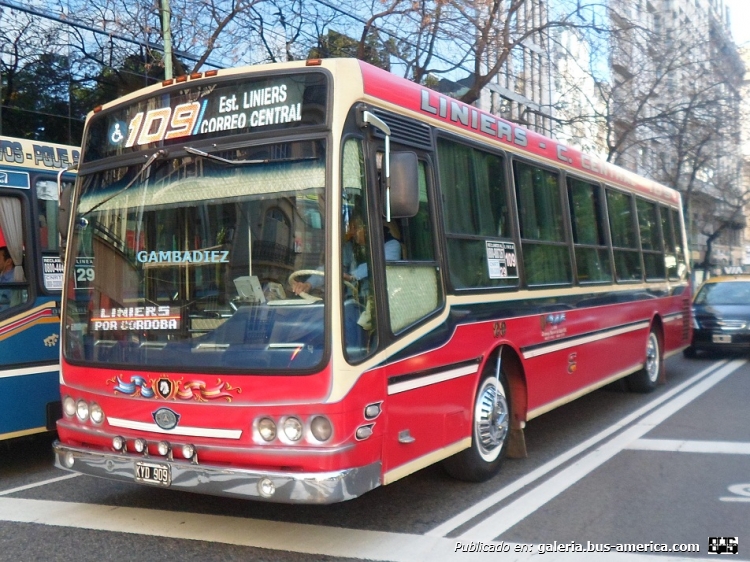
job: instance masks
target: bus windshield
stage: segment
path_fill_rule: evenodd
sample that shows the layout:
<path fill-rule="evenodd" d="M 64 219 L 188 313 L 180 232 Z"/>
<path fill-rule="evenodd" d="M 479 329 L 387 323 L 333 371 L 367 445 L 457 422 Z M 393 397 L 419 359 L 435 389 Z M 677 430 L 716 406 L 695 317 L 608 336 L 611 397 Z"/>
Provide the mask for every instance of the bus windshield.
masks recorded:
<path fill-rule="evenodd" d="M 143 163 L 95 172 L 83 177 L 71 247 L 65 326 L 69 331 L 65 349 L 66 359 L 131 368 L 259 372 L 298 371 L 313 368 L 321 363 L 324 349 L 325 150 L 323 141 L 301 141 L 211 152 L 187 148 L 188 155 L 172 158 L 162 155 Z M 308 281 L 308 291 L 297 295 L 290 287 L 294 281 Z"/>

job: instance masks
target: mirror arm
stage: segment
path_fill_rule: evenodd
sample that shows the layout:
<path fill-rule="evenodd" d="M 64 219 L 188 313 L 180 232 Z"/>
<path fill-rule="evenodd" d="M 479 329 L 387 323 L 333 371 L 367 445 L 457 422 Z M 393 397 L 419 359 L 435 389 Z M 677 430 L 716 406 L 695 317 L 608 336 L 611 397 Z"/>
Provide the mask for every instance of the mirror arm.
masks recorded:
<path fill-rule="evenodd" d="M 78 167 L 76 163 L 74 165 L 67 167 L 61 169 L 57 174 L 58 204 L 58 219 L 60 216 L 60 210 L 61 206 L 65 205 L 68 214 L 66 218 L 70 220 L 69 207 L 69 202 L 63 203 L 64 191 L 62 187 L 62 175 L 66 172 L 72 172 L 77 171 Z M 64 264 L 65 252 L 67 245 L 67 238 L 69 231 L 69 223 L 65 225 L 65 236 L 62 232 L 62 225 L 58 223 L 58 249 L 61 260 Z"/>
<path fill-rule="evenodd" d="M 71 166 L 62 168 L 57 174 L 58 201 L 58 205 L 62 196 L 62 175 L 66 172 L 72 171 L 77 171 L 77 165 L 73 165 Z"/>
<path fill-rule="evenodd" d="M 361 110 L 361 120 L 362 126 L 372 126 L 385 134 L 385 154 L 383 168 L 384 166 L 386 194 L 386 222 L 391 222 L 390 189 L 390 141 L 391 131 L 387 124 L 370 112 L 366 110 Z"/>

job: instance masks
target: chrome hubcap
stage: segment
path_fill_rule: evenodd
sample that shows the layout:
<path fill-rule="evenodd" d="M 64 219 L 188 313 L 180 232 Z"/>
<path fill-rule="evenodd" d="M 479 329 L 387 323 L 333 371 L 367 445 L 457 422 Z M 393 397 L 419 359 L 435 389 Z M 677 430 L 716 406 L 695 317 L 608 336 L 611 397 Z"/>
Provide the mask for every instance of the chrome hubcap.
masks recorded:
<path fill-rule="evenodd" d="M 659 370 L 659 350 L 657 338 L 654 333 L 651 333 L 648 339 L 646 354 L 646 366 L 645 366 L 648 377 L 652 382 L 656 382 Z"/>
<path fill-rule="evenodd" d="M 478 396 L 475 412 L 475 437 L 478 447 L 478 452 L 485 461 L 491 462 L 498 457 L 508 432 L 509 427 L 508 404 L 502 388 L 498 389 L 496 379 L 486 379 Z"/>

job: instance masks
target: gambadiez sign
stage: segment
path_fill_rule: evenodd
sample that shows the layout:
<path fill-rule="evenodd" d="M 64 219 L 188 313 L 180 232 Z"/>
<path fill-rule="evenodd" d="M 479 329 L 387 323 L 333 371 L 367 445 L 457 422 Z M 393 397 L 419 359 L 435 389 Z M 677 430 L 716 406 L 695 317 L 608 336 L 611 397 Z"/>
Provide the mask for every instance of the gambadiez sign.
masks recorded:
<path fill-rule="evenodd" d="M 283 130 L 326 124 L 328 81 L 327 75 L 319 71 L 300 71 L 295 73 L 257 77 L 229 77 L 220 81 L 211 82 L 207 80 L 165 88 L 163 92 L 147 95 L 126 106 L 94 115 L 90 122 L 90 134 L 84 153 L 86 162 L 156 147 L 175 145 L 204 138 Z"/>

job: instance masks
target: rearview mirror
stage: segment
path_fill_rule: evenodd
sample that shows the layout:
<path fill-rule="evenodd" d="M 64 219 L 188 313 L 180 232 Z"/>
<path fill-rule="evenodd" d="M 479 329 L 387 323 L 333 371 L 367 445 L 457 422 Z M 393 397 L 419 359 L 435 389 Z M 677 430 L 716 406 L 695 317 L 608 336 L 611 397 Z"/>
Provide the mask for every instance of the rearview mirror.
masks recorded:
<path fill-rule="evenodd" d="M 385 210 L 390 202 L 390 218 L 409 218 L 415 216 L 419 209 L 419 193 L 418 160 L 416 153 L 412 152 L 390 152 L 390 197 L 383 201 Z M 384 198 L 388 195 L 384 191 Z"/>

